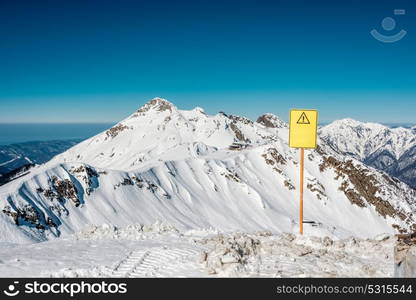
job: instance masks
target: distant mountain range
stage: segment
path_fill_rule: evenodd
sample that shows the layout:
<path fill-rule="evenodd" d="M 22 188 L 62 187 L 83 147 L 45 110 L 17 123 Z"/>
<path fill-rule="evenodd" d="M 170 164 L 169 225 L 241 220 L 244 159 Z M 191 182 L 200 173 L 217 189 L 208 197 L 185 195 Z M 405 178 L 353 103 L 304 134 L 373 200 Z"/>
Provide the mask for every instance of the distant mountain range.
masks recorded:
<path fill-rule="evenodd" d="M 0 184 L 5 182 L 12 178 L 22 170 L 19 169 L 26 169 L 36 164 L 41 164 L 46 162 L 53 158 L 54 156 L 63 152 L 80 142 L 80 139 L 73 139 L 69 140 L 43 141 L 30 142 L 0 146 Z"/>
<path fill-rule="evenodd" d="M 365 123 L 350 119 L 342 119 L 321 128 L 319 132 L 320 137 L 332 148 L 338 152 L 345 155 L 350 156 L 370 166 L 386 172 L 390 175 L 398 178 L 402 181 L 416 188 L 416 127 L 408 128 L 399 127 L 397 128 L 392 128 L 376 123 Z"/>
<path fill-rule="evenodd" d="M 181 229 L 215 228 L 224 231 L 245 231 L 270 230 L 274 232 L 294 232 L 298 227 L 299 163 L 299 150 L 288 148 L 288 126 L 276 116 L 268 114 L 259 117 L 256 122 L 243 117 L 222 113 L 207 115 L 203 109 L 181 110 L 165 99 L 155 98 L 113 127 L 72 147 L 43 164 L 29 169 L 12 181 L 0 187 L 0 241 L 15 242 L 41 240 L 67 235 L 82 229 L 87 225 L 109 223 L 120 227 L 135 223 L 150 224 L 160 220 Z M 305 167 L 305 219 L 315 224 L 308 231 L 320 235 L 354 236 L 371 237 L 384 232 L 403 232 L 416 229 L 416 191 L 404 183 L 382 171 L 366 166 L 363 162 L 383 145 L 383 140 L 392 140 L 382 147 L 394 154 L 396 159 L 404 156 L 412 146 L 412 131 L 403 131 L 404 138 L 373 125 L 368 130 L 352 120 L 343 120 L 322 129 L 317 150 L 306 150 Z"/>

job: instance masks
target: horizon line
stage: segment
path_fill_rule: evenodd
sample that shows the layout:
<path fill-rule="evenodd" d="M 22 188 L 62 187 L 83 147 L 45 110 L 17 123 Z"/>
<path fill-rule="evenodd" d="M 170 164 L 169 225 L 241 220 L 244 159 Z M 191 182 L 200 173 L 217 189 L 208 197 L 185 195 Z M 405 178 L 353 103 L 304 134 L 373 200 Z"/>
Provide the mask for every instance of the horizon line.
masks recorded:
<path fill-rule="evenodd" d="M 100 124 L 105 125 L 112 124 L 116 124 L 122 121 L 110 121 L 88 122 L 83 122 L 85 121 L 77 122 L 36 122 L 37 121 L 29 122 L 0 122 L 0 125 L 96 125 Z M 335 119 L 331 121 L 318 121 L 318 124 L 329 124 L 339 120 L 350 119 L 363 123 L 376 123 L 384 125 L 416 125 L 416 121 L 410 122 L 405 122 L 401 121 L 389 122 L 369 121 L 365 121 L 357 119 L 351 118 L 341 118 L 339 119 Z M 241 116 L 251 120 L 254 122 L 252 119 L 244 116 Z M 282 119 L 284 122 L 289 123 L 283 119 Z M 276 116 L 280 118 L 277 114 Z"/>

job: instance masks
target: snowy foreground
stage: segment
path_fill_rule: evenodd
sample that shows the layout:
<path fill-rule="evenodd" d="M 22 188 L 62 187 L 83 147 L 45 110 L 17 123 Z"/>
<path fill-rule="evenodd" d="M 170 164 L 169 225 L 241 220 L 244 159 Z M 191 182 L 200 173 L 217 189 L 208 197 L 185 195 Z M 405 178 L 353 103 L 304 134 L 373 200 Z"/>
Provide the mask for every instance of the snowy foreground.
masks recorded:
<path fill-rule="evenodd" d="M 227 233 L 221 234 L 212 230 L 196 230 L 181 232 L 170 226 L 158 223 L 150 226 L 132 225 L 119 229 L 108 225 L 92 226 L 67 238 L 31 244 L 22 244 L 0 243 L 0 272 L 3 276 L 18 277 L 194 277 L 392 277 L 394 272 L 393 258 L 394 238 L 388 235 L 380 235 L 372 239 L 349 238 L 340 240 L 327 237 L 303 236 L 285 233 L 274 235 L 267 231 L 250 234 L 240 233 Z"/>

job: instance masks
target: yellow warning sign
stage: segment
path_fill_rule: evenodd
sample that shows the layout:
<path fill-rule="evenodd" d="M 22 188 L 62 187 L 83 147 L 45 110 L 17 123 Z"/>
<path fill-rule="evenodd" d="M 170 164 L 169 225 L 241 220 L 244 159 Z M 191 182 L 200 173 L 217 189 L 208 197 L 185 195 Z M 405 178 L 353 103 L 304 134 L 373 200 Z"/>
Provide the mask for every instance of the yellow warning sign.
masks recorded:
<path fill-rule="evenodd" d="M 318 110 L 310 110 L 294 109 L 290 111 L 290 119 L 289 146 L 293 148 L 316 148 L 317 144 L 317 134 Z"/>

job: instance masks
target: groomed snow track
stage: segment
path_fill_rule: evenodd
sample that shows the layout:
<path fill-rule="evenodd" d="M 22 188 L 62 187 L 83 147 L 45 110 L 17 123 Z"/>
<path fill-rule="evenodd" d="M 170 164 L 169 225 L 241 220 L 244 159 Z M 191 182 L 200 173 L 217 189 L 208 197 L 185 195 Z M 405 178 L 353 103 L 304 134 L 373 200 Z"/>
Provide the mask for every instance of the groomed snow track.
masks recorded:
<path fill-rule="evenodd" d="M 174 248 L 160 247 L 158 248 L 133 251 L 124 259 L 115 268 L 111 277 L 121 277 L 125 278 L 144 277 L 164 277 L 169 276 L 180 271 L 182 262 L 189 261 L 193 259 L 196 260 L 199 252 L 197 250 L 186 247 L 182 248 Z"/>

